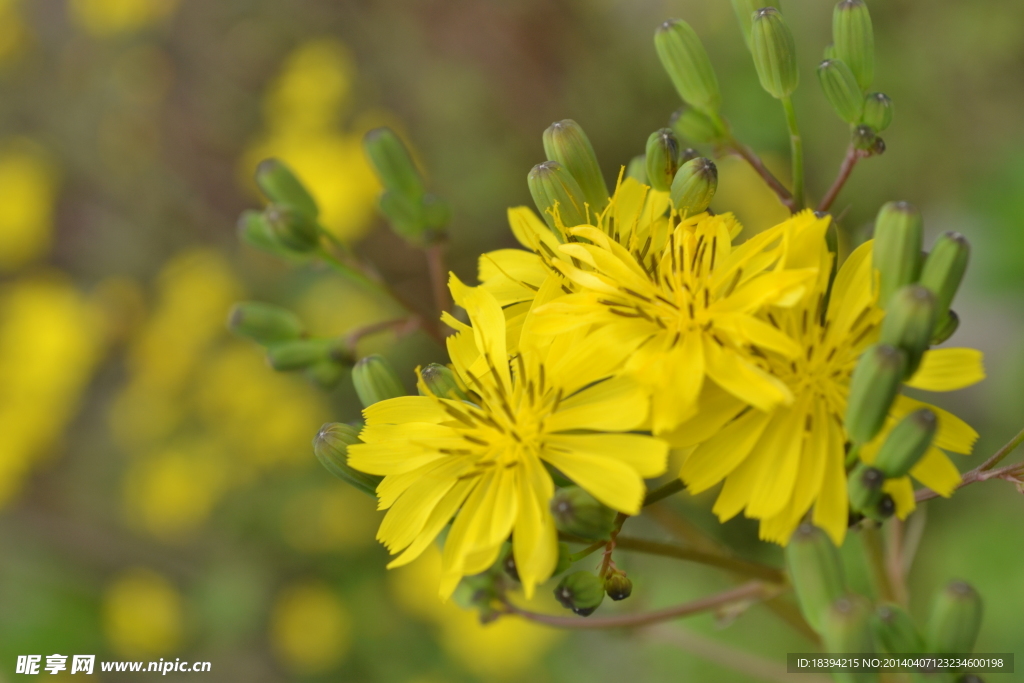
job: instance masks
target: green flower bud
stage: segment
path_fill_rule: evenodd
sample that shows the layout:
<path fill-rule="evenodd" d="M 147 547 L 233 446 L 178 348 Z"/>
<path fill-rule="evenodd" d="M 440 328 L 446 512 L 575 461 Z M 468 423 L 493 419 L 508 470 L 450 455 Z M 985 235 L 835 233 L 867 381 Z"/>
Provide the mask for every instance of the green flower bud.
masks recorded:
<path fill-rule="evenodd" d="M 297 339 L 274 343 L 267 347 L 267 360 L 273 369 L 280 371 L 302 370 L 319 363 L 332 360 L 331 354 L 332 346 L 330 340 L 318 339 Z"/>
<path fill-rule="evenodd" d="M 865 351 L 860 358 L 851 376 L 846 417 L 846 429 L 852 441 L 860 444 L 869 442 L 880 430 L 898 390 L 906 362 L 904 352 L 886 344 L 876 344 Z"/>
<path fill-rule="evenodd" d="M 316 219 L 319 213 L 318 207 L 315 200 L 305 187 L 292 171 L 280 160 L 271 158 L 263 161 L 258 165 L 255 176 L 256 183 L 270 202 L 277 205 L 286 207 L 303 215 L 310 219 Z"/>
<path fill-rule="evenodd" d="M 609 598 L 616 601 L 620 601 L 630 597 L 633 588 L 631 580 L 623 573 L 616 571 L 608 573 L 604 581 L 604 589 Z"/>
<path fill-rule="evenodd" d="M 568 569 L 572 564 L 571 554 L 572 554 L 568 544 L 559 541 L 558 548 L 558 559 L 552 576 L 556 576 L 568 570 Z"/>
<path fill-rule="evenodd" d="M 594 574 L 584 571 L 579 571 L 568 575 L 561 580 L 554 591 L 554 595 L 561 605 L 581 616 L 588 616 L 596 610 L 603 600 L 605 591 L 602 580 Z"/>
<path fill-rule="evenodd" d="M 751 43 L 751 30 L 753 14 L 759 9 L 767 5 L 760 0 L 732 0 L 732 4 L 749 50 Z"/>
<path fill-rule="evenodd" d="M 427 193 L 423 196 L 422 205 L 422 211 L 424 226 L 426 230 L 435 232 L 441 231 L 450 223 L 452 216 L 452 212 L 451 205 L 445 200 L 431 193 Z"/>
<path fill-rule="evenodd" d="M 575 179 L 582 190 L 585 201 L 589 203 L 591 212 L 596 214 L 603 211 L 609 200 L 608 189 L 591 142 L 579 124 L 569 118 L 548 126 L 543 135 L 543 146 L 548 159 L 560 163 Z"/>
<path fill-rule="evenodd" d="M 837 58 L 837 57 L 834 45 L 835 44 L 829 43 L 825 48 L 823 52 L 823 59 L 828 60 Z"/>
<path fill-rule="evenodd" d="M 327 423 L 322 426 L 313 441 L 314 453 L 322 465 L 332 474 L 371 496 L 375 495 L 376 488 L 383 477 L 366 474 L 351 468 L 347 463 L 347 447 L 360 442 L 358 435 L 359 430 L 349 425 L 340 423 Z"/>
<path fill-rule="evenodd" d="M 811 524 L 803 523 L 795 532 L 785 550 L 788 572 L 803 615 L 812 628 L 820 634 L 823 617 L 830 605 L 846 593 L 845 581 L 842 562 L 836 547 L 824 532 Z"/>
<path fill-rule="evenodd" d="M 721 99 L 718 82 L 705 49 L 696 33 L 689 24 L 681 20 L 665 21 L 655 32 L 655 46 L 660 60 L 683 101 L 709 115 L 715 114 L 720 107 Z"/>
<path fill-rule="evenodd" d="M 689 161 L 680 166 L 673 180 L 670 188 L 671 198 L 676 209 L 688 216 L 699 214 L 707 209 L 717 189 L 718 179 L 718 173 L 716 165 L 709 159 L 701 157 Z"/>
<path fill-rule="evenodd" d="M 437 397 L 455 400 L 468 401 L 469 397 L 462 388 L 453 372 L 449 367 L 436 363 L 430 363 L 419 372 L 424 385 L 430 393 Z"/>
<path fill-rule="evenodd" d="M 310 381 L 320 388 L 326 390 L 330 390 L 337 386 L 344 376 L 348 365 L 334 360 L 317 362 L 305 369 L 305 375 Z"/>
<path fill-rule="evenodd" d="M 664 192 L 669 190 L 676 173 L 681 163 L 681 146 L 674 132 L 669 128 L 663 128 L 649 135 L 646 150 L 646 174 L 650 185 L 653 189 Z"/>
<path fill-rule="evenodd" d="M 891 123 L 893 115 L 893 105 L 891 99 L 883 93 L 878 92 L 868 93 L 864 100 L 862 122 L 871 127 L 877 132 L 881 132 L 888 128 Z"/>
<path fill-rule="evenodd" d="M 946 232 L 938 239 L 923 264 L 919 281 L 921 285 L 927 288 L 935 295 L 936 315 L 938 320 L 945 320 L 950 305 L 962 281 L 970 257 L 970 245 L 964 236 L 954 232 Z"/>
<path fill-rule="evenodd" d="M 360 359 L 352 369 L 352 380 L 357 394 L 364 407 L 369 407 L 377 402 L 406 395 L 406 391 L 389 362 L 382 356 L 375 354 Z"/>
<path fill-rule="evenodd" d="M 723 137 L 724 132 L 719 124 L 707 115 L 692 107 L 684 106 L 675 111 L 670 118 L 669 125 L 681 139 L 694 143 L 713 143 Z"/>
<path fill-rule="evenodd" d="M 951 309 L 947 313 L 946 317 L 941 320 L 936 324 L 936 328 L 933 334 L 932 343 L 934 345 L 940 344 L 950 338 L 955 332 L 959 325 L 959 315 Z"/>
<path fill-rule="evenodd" d="M 893 516 L 896 510 L 896 506 L 895 501 L 890 494 L 884 493 L 875 506 L 866 511 L 866 516 L 877 521 L 883 522 Z"/>
<path fill-rule="evenodd" d="M 562 165 L 555 161 L 548 161 L 535 165 L 528 175 L 528 183 L 530 191 L 538 210 L 554 233 L 559 234 L 552 212 L 557 210 L 563 226 L 572 227 L 588 223 L 588 213 L 583 192 L 576 180 Z"/>
<path fill-rule="evenodd" d="M 422 178 L 414 163 L 408 150 L 400 138 L 390 128 L 377 128 L 366 133 L 363 140 L 364 150 L 379 180 L 385 189 L 393 191 L 403 196 L 407 201 L 418 204 L 425 191 Z"/>
<path fill-rule="evenodd" d="M 827 99 L 841 119 L 850 124 L 855 124 L 860 121 L 864 110 L 864 98 L 853 74 L 845 63 L 838 59 L 822 60 L 817 70 L 819 81 Z"/>
<path fill-rule="evenodd" d="M 881 329 L 879 341 L 901 349 L 906 353 L 907 362 L 905 368 L 904 380 L 916 372 L 925 351 L 929 347 L 935 324 L 935 297 L 929 289 L 920 285 L 913 284 L 902 287 L 890 299 L 885 317 Z"/>
<path fill-rule="evenodd" d="M 822 623 L 822 637 L 826 652 L 832 653 L 871 654 L 875 651 L 873 635 L 873 612 L 870 602 L 864 597 L 857 595 L 850 595 L 837 600 L 826 610 Z M 863 683 L 878 681 L 878 672 L 862 672 L 832 673 L 837 683 Z"/>
<path fill-rule="evenodd" d="M 644 185 L 648 184 L 645 155 L 637 155 L 632 158 L 626 168 L 626 177 L 631 178 Z"/>
<path fill-rule="evenodd" d="M 885 481 L 885 475 L 881 470 L 859 462 L 848 478 L 848 490 L 850 505 L 854 510 L 865 513 L 873 509 L 882 499 L 882 487 Z"/>
<path fill-rule="evenodd" d="M 260 344 L 267 345 L 276 342 L 299 338 L 304 332 L 303 326 L 296 315 L 283 307 L 259 302 L 244 302 L 237 304 L 232 308 L 228 318 L 228 326 L 236 334 L 252 339 Z"/>
<path fill-rule="evenodd" d="M 928 651 L 940 654 L 967 654 L 973 651 L 981 625 L 983 609 L 981 598 L 972 586 L 963 581 L 952 581 L 934 599 L 930 620 L 928 621 L 926 642 Z"/>
<path fill-rule="evenodd" d="M 864 125 L 859 125 L 854 128 L 851 137 L 851 142 L 857 150 L 868 152 L 872 152 L 875 148 L 879 139 L 874 130 L 870 126 Z"/>
<path fill-rule="evenodd" d="M 795 41 L 780 12 L 771 6 L 759 10 L 752 16 L 751 37 L 751 50 L 761 85 L 769 94 L 778 99 L 787 98 L 796 88 L 799 81 L 799 74 L 796 61 Z"/>
<path fill-rule="evenodd" d="M 883 472 L 887 478 L 898 478 L 907 474 L 926 452 L 931 444 L 937 429 L 938 421 L 934 412 L 926 408 L 922 408 L 904 417 L 889 434 L 876 455 L 874 466 Z"/>
<path fill-rule="evenodd" d="M 893 654 L 903 653 L 914 654 L 924 652 L 924 641 L 912 619 L 902 607 L 891 603 L 886 603 L 876 607 L 873 625 L 875 639 L 885 652 Z"/>
<path fill-rule="evenodd" d="M 272 235 L 268 221 L 261 211 L 247 210 L 240 215 L 237 224 L 237 233 L 240 241 L 260 250 L 280 256 L 288 255 L 289 251 L 282 246 Z"/>
<path fill-rule="evenodd" d="M 849 66 L 862 90 L 866 90 L 873 80 L 874 54 L 873 29 L 868 9 L 863 0 L 841 0 L 835 7 L 833 15 L 833 41 L 837 57 L 841 59 Z"/>
<path fill-rule="evenodd" d="M 605 506 L 584 490 L 577 486 L 568 486 L 557 490 L 550 503 L 550 507 L 557 529 L 571 535 L 590 540 L 608 539 L 616 515 L 615 511 Z"/>
<path fill-rule="evenodd" d="M 396 234 L 405 239 L 414 241 L 420 239 L 424 225 L 423 207 L 421 201 L 409 199 L 406 195 L 394 190 L 386 190 L 378 197 L 378 208 L 380 212 L 387 220 L 390 226 Z"/>
<path fill-rule="evenodd" d="M 310 252 L 318 247 L 320 239 L 320 231 L 314 219 L 305 214 L 285 206 L 271 205 L 263 212 L 272 238 L 282 246 L 296 252 Z"/>
<path fill-rule="evenodd" d="M 880 210 L 876 219 L 872 257 L 874 268 L 880 271 L 879 305 L 886 308 L 892 295 L 901 288 L 918 280 L 921 268 L 921 255 L 923 244 L 923 224 L 920 212 L 912 205 L 903 201 L 886 203 Z"/>

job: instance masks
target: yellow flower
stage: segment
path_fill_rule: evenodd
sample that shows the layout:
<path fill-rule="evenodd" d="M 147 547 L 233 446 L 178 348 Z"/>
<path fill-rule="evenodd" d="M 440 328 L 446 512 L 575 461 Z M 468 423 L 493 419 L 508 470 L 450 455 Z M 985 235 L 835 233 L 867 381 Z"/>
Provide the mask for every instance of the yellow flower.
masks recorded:
<path fill-rule="evenodd" d="M 319 583 L 289 585 L 276 600 L 271 618 L 271 642 L 278 658 L 293 672 L 300 675 L 311 675 L 324 673 L 336 667 L 348 652 L 351 645 L 352 619 L 336 593 L 327 586 Z"/>
<path fill-rule="evenodd" d="M 456 302 L 469 312 L 472 328 L 447 317 L 458 332 L 447 340 L 453 367 L 473 402 L 438 398 L 421 386 L 426 395 L 391 399 L 366 408 L 362 443 L 349 448 L 349 465 L 362 471 L 386 476 L 377 489 L 381 509 L 389 509 L 377 536 L 393 553 L 402 552 L 389 566 L 401 566 L 418 557 L 455 515 L 445 542 L 440 594 L 448 598 L 463 576 L 479 573 L 495 563 L 503 543 L 513 534 L 513 552 L 526 594 L 551 575 L 557 560 L 556 530 L 548 507 L 555 488 L 545 463 L 555 467 L 605 504 L 628 515 L 639 512 L 645 490 L 643 478 L 656 476 L 666 469 L 667 444 L 643 435 L 598 433 L 594 430 L 618 432 L 637 429 L 647 417 L 644 391 L 628 378 L 610 378 L 611 368 L 596 344 L 580 331 L 560 336 L 552 341 L 531 332 L 532 317 L 525 322 L 517 355 L 509 357 L 504 315 L 496 299 L 486 290 L 466 287 L 453 276 L 451 286 Z M 559 292 L 556 283 L 538 293 L 538 303 Z"/>
<path fill-rule="evenodd" d="M 871 263 L 871 241 L 858 248 L 839 270 L 823 317 L 830 259 L 819 231 L 806 230 L 794 238 L 804 259 L 817 259 L 821 265 L 816 286 L 796 306 L 772 308 L 766 319 L 797 343 L 801 352 L 789 358 L 763 347 L 763 366 L 787 385 L 795 400 L 767 411 L 752 410 L 727 397 L 712 397 L 695 419 L 680 428 L 675 446 L 686 447 L 703 440 L 684 461 L 680 475 L 694 494 L 725 480 L 713 510 L 723 522 L 744 510 L 746 516 L 759 519 L 761 538 L 785 544 L 804 515 L 813 507 L 812 519 L 840 545 L 849 523 L 845 456 L 846 433 L 843 425 L 851 374 L 863 350 L 876 341 L 884 312 L 876 306 L 877 293 Z M 939 416 L 939 426 L 934 446 L 911 472 L 915 479 L 947 496 L 960 481 L 958 470 L 939 448 L 969 454 L 978 434 L 959 418 L 933 406 L 927 406 Z M 943 391 L 967 386 L 983 378 L 980 352 L 967 349 L 940 349 L 927 352 L 920 368 L 907 385 L 921 389 Z M 902 416 L 926 404 L 899 395 L 890 413 L 888 426 L 861 451 L 861 458 L 869 464 L 887 433 Z M 888 481 L 884 488 L 894 499 L 901 519 L 914 508 L 913 487 L 908 477 Z"/>
<path fill-rule="evenodd" d="M 57 180 L 56 173 L 41 150 L 27 140 L 4 141 L 0 157 L 0 187 L 4 188 L 5 200 L 0 206 L 0 270 L 12 270 L 23 266 L 45 254 L 50 249 L 57 192 Z"/>
<path fill-rule="evenodd" d="M 172 583 L 161 574 L 146 568 L 133 568 L 118 576 L 105 592 L 103 606 L 103 623 L 105 636 L 114 651 L 125 656 L 154 656 L 172 653 L 180 644 L 183 627 L 183 609 L 181 595 Z"/>
<path fill-rule="evenodd" d="M 69 7 L 73 20 L 94 37 L 109 37 L 117 34 L 133 32 L 156 24 L 168 17 L 176 8 L 179 0 L 70 0 Z"/>

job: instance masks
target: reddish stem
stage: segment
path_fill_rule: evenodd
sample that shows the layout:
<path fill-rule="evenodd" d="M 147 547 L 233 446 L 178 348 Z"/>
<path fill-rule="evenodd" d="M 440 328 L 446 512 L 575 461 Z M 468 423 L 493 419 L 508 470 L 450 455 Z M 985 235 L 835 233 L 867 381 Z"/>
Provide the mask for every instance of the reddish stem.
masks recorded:
<path fill-rule="evenodd" d="M 852 145 L 850 145 L 842 162 L 837 177 L 817 207 L 817 211 L 822 212 L 828 211 L 849 178 L 856 164 L 860 159 L 866 157 L 867 153 L 858 150 Z"/>

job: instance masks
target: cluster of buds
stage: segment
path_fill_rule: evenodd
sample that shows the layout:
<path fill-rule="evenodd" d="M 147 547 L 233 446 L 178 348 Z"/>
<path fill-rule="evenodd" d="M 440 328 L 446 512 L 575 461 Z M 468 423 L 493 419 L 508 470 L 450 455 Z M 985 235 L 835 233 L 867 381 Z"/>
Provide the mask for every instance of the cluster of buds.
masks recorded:
<path fill-rule="evenodd" d="M 319 209 L 315 200 L 302 183 L 284 163 L 276 159 L 267 159 L 258 165 L 255 178 L 257 184 L 269 203 L 263 211 L 244 211 L 238 222 L 239 235 L 242 241 L 256 248 L 281 256 L 302 256 L 321 249 L 321 240 L 328 234 L 318 221 Z"/>

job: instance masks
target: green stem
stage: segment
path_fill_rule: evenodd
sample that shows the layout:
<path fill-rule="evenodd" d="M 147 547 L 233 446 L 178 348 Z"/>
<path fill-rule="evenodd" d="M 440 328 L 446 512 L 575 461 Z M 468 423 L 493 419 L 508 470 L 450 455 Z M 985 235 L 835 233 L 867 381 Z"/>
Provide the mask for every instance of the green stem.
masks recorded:
<path fill-rule="evenodd" d="M 617 540 L 617 548 L 688 561 L 720 568 L 738 574 L 779 584 L 785 584 L 785 578 L 783 572 L 775 567 L 699 550 L 658 542 L 619 536 Z"/>
<path fill-rule="evenodd" d="M 1006 444 L 1001 448 L 980 466 L 979 471 L 985 471 L 991 469 L 1011 453 L 1024 442 L 1024 430 L 1021 430 Z"/>
<path fill-rule="evenodd" d="M 676 478 L 666 483 L 655 489 L 648 491 L 643 502 L 644 507 L 651 505 L 672 495 L 685 489 L 685 485 L 680 479 Z"/>
<path fill-rule="evenodd" d="M 883 545 L 879 528 L 874 524 L 866 524 L 861 532 L 861 536 L 865 551 L 872 573 L 879 599 L 892 602 L 896 601 L 896 596 L 889 578 Z"/>
<path fill-rule="evenodd" d="M 570 554 L 569 558 L 571 563 L 574 563 L 584 558 L 605 547 L 607 541 L 602 540 L 596 542 L 576 553 Z"/>
<path fill-rule="evenodd" d="M 790 136 L 792 164 L 794 210 L 798 211 L 804 208 L 804 167 L 802 139 L 797 122 L 794 108 L 790 97 L 786 97 L 781 100 L 784 108 Z"/>

